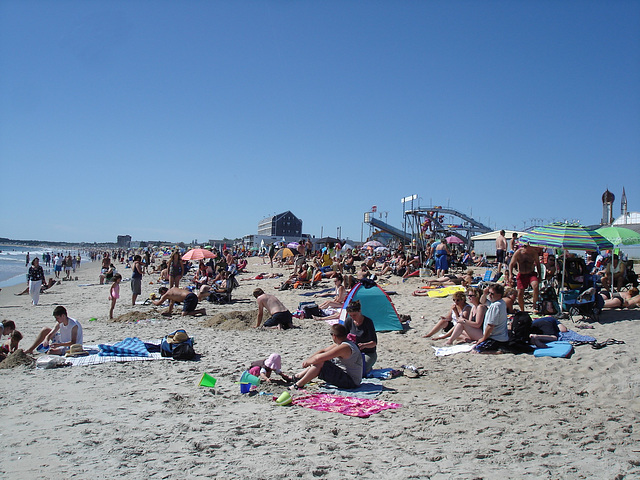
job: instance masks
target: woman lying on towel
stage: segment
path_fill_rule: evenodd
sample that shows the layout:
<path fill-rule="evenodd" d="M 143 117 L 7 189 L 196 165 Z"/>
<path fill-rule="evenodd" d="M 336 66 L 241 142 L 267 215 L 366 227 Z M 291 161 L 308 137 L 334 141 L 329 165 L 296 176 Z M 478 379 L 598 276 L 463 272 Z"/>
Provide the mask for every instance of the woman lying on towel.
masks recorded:
<path fill-rule="evenodd" d="M 454 274 L 447 274 L 443 276 L 439 277 L 432 277 L 425 279 L 427 286 L 443 286 L 460 285 L 465 286 L 473 284 L 473 270 L 467 270 L 462 276 L 458 276 Z"/>

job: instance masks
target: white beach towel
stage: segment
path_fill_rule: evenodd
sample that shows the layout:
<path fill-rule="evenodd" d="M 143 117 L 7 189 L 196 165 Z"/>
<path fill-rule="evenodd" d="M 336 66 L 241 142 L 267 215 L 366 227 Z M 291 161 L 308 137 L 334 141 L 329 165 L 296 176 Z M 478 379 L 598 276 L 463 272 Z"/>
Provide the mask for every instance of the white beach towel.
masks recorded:
<path fill-rule="evenodd" d="M 73 366 L 78 366 L 95 365 L 107 363 L 121 363 L 135 361 L 144 361 L 159 360 L 172 359 L 172 357 L 162 357 L 160 352 L 149 353 L 149 356 L 145 357 L 139 356 L 101 356 L 97 354 L 99 350 L 98 345 L 83 345 L 84 349 L 90 352 L 96 352 L 89 355 L 77 357 L 68 357 L 66 360 Z"/>
<path fill-rule="evenodd" d="M 463 353 L 470 352 L 474 348 L 474 344 L 464 343 L 466 344 L 451 345 L 453 346 L 438 347 L 432 346 L 435 352 L 435 356 L 447 356 L 459 353 Z"/>

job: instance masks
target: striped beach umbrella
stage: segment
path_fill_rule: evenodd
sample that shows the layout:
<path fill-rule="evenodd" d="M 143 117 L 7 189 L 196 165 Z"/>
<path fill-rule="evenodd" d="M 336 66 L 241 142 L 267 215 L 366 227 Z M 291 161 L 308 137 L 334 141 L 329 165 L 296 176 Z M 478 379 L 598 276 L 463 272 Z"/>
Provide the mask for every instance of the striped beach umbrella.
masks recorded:
<path fill-rule="evenodd" d="M 520 238 L 520 243 L 528 243 L 533 246 L 541 246 L 564 249 L 563 257 L 564 255 L 562 278 L 562 283 L 560 287 L 560 298 L 559 302 L 562 309 L 563 303 L 563 291 L 565 278 L 566 258 L 566 249 L 586 250 L 609 249 L 613 247 L 612 243 L 594 230 L 585 227 L 577 224 L 557 222 L 544 226 L 535 228 Z"/>
<path fill-rule="evenodd" d="M 613 243 L 595 231 L 587 228 L 578 224 L 556 222 L 545 226 L 535 228 L 521 237 L 520 242 L 523 243 L 527 242 L 531 245 L 558 248 L 582 250 L 592 250 L 613 248 Z"/>

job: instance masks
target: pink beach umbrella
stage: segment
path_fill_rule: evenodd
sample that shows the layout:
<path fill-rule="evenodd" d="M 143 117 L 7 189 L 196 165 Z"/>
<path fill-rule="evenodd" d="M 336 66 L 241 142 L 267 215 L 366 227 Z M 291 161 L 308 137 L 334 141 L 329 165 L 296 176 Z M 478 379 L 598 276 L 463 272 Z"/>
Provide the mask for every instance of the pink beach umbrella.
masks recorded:
<path fill-rule="evenodd" d="M 215 258 L 215 254 L 209 250 L 198 248 L 190 250 L 182 256 L 182 259 L 188 261 L 194 261 L 201 260 L 205 258 Z"/>
<path fill-rule="evenodd" d="M 464 244 L 464 241 L 461 239 L 455 236 L 451 235 L 451 236 L 445 238 L 448 244 Z"/>

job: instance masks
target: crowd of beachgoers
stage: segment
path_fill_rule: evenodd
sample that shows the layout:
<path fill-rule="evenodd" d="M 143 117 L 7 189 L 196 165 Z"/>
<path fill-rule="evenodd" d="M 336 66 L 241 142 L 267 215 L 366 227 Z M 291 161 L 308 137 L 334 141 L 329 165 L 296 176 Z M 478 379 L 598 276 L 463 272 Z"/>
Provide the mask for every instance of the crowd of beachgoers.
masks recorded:
<path fill-rule="evenodd" d="M 293 244 L 267 246 L 261 252 L 238 249 L 134 249 L 83 251 L 75 272 L 46 275 L 36 302 L 28 285 L 7 286 L 0 293 L 6 359 L 0 363 L 8 395 L 0 400 L 6 418 L 21 418 L 4 426 L 9 450 L 0 460 L 2 475 L 48 478 L 52 463 L 58 474 L 87 476 L 98 469 L 107 476 L 221 476 L 227 478 L 263 478 L 286 475 L 302 478 L 387 475 L 402 478 L 450 476 L 495 476 L 508 470 L 521 478 L 574 478 L 637 475 L 637 429 L 632 427 L 640 407 L 640 378 L 636 370 L 639 311 L 632 309 L 629 285 L 618 290 L 615 276 L 610 298 L 597 320 L 546 315 L 544 281 L 559 278 L 561 253 L 535 249 L 533 268 L 539 282 L 539 302 L 533 303 L 533 276 L 523 292 L 524 309 L 520 308 L 517 275 L 529 265 L 517 252 L 534 251 L 525 245 L 505 254 L 505 262 L 476 265 L 453 245 L 433 242 L 420 253 L 401 246 L 315 245 L 310 249 Z M 294 399 L 318 392 L 322 384 L 315 376 L 349 387 L 381 382 L 377 400 L 403 406 L 362 420 L 323 411 L 287 409 L 273 401 L 289 390 Z M 164 361 L 112 363 L 47 370 L 32 369 L 34 360 L 54 357 L 83 362 L 99 344 L 114 345 L 127 338 L 140 338 L 147 344 L 182 340 L 181 329 L 192 339 L 197 361 Z M 511 323 L 522 309 L 532 320 L 526 352 L 569 334 L 596 338 L 580 346 L 574 342 L 572 358 L 542 358 L 515 354 L 513 338 L 503 342 L 502 304 Z M 367 328 L 366 299 L 345 313 L 345 298 L 358 282 L 383 288 L 402 321 L 399 331 L 381 332 Z M 257 390 L 242 395 L 237 382 L 245 369 L 263 380 Z M 214 390 L 197 386 L 204 372 L 218 380 Z M 473 352 L 479 344 L 483 353 L 507 352 L 490 356 L 462 352 L 441 356 L 448 348 Z M 481 317 L 499 319 L 490 331 L 479 326 Z M 596 283 L 604 296 L 607 272 L 605 267 Z M 172 432 L 169 450 L 175 461 L 167 465 L 167 432 Z M 308 319 L 301 303 L 315 303 Z M 23 369 L 11 361 L 13 356 L 29 362 Z M 594 261 L 601 267 L 609 262 L 605 253 Z M 382 371 L 390 375 L 389 380 L 372 377 Z M 205 257 L 184 260 L 197 251 Z M 322 365 L 335 363 L 340 371 Z M 334 324 L 344 317 L 343 329 Z M 531 457 L 531 444 L 539 454 Z"/>

